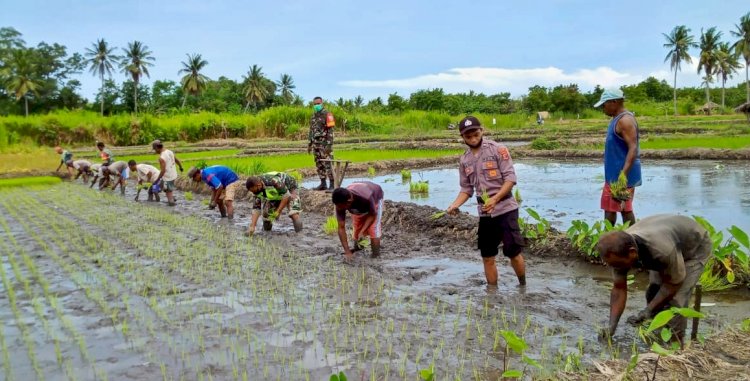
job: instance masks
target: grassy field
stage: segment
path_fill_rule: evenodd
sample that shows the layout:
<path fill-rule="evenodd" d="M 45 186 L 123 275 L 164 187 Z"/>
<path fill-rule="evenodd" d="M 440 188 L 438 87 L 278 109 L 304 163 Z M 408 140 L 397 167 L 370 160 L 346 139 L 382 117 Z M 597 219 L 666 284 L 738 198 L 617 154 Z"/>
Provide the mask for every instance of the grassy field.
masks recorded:
<path fill-rule="evenodd" d="M 49 176 L 41 176 L 39 177 L 29 177 L 6 179 L 0 179 L 0 188 L 5 188 L 23 186 L 30 186 L 51 185 L 59 183 L 63 180 L 59 177 Z"/>
<path fill-rule="evenodd" d="M 646 149 L 674 149 L 697 148 L 741 149 L 750 147 L 750 136 L 686 136 L 661 136 L 641 141 L 641 148 Z"/>

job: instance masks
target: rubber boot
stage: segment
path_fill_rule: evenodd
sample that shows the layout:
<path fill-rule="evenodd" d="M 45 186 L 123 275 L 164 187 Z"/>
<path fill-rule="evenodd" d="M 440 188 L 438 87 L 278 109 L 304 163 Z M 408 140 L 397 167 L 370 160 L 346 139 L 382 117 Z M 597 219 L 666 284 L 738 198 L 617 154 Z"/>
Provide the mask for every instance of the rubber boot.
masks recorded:
<path fill-rule="evenodd" d="M 328 193 L 332 193 L 334 189 L 334 180 L 332 176 L 328 179 L 330 180 L 329 186 L 326 191 Z"/>
<path fill-rule="evenodd" d="M 325 190 L 327 189 L 326 180 L 325 178 L 322 178 L 319 186 L 315 188 L 312 189 L 314 190 Z"/>

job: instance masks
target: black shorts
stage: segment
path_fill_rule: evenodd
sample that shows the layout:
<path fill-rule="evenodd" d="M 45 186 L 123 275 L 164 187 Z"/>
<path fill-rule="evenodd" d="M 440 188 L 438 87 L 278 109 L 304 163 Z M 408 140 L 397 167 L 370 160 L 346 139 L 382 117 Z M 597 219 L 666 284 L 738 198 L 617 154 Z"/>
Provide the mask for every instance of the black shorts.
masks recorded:
<path fill-rule="evenodd" d="M 497 255 L 500 242 L 503 242 L 503 255 L 509 258 L 513 258 L 522 252 L 525 245 L 525 241 L 522 235 L 518 221 L 519 211 L 516 209 L 495 217 L 480 217 L 478 232 L 478 245 L 482 257 L 493 257 Z"/>

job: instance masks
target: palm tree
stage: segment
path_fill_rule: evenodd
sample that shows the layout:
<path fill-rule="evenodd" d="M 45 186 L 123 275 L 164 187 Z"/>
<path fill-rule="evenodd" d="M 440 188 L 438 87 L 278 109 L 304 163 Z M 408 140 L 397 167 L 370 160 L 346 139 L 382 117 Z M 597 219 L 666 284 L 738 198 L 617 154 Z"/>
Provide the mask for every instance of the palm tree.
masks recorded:
<path fill-rule="evenodd" d="M 698 46 L 694 41 L 694 37 L 690 33 L 690 29 L 683 25 L 681 25 L 674 28 L 669 35 L 663 34 L 667 41 L 663 46 L 669 49 L 669 51 L 664 61 L 670 61 L 670 67 L 674 72 L 673 98 L 674 100 L 674 115 L 677 115 L 677 107 L 676 82 L 677 72 L 681 70 L 681 63 L 684 62 L 691 63 L 692 60 L 688 52 L 690 48 L 694 48 Z"/>
<path fill-rule="evenodd" d="M 721 42 L 718 47 L 716 57 L 716 77 L 721 80 L 722 86 L 722 107 L 725 107 L 725 84 L 727 79 L 731 78 L 736 71 L 742 67 L 739 61 L 739 56 L 734 53 L 728 42 Z"/>
<path fill-rule="evenodd" d="M 105 74 L 110 78 L 114 69 L 113 63 L 119 59 L 114 53 L 115 47 L 110 48 L 104 39 L 98 39 L 90 48 L 86 48 L 86 53 L 87 61 L 89 64 L 91 73 L 100 77 L 101 83 L 100 95 L 101 97 L 101 115 L 104 116 L 104 94 Z"/>
<path fill-rule="evenodd" d="M 181 80 L 182 87 L 185 94 L 183 98 L 182 108 L 184 108 L 188 94 L 196 96 L 202 92 L 210 79 L 199 72 L 208 65 L 208 62 L 199 54 L 188 55 L 188 59 L 187 62 L 182 62 L 183 68 L 177 73 L 180 74 L 185 73 Z"/>
<path fill-rule="evenodd" d="M 364 104 L 364 100 L 362 96 L 360 95 L 359 95 L 353 100 L 353 104 L 356 109 L 360 109 L 363 105 Z"/>
<path fill-rule="evenodd" d="M 155 60 L 147 46 L 138 41 L 131 42 L 133 43 L 128 43 L 128 47 L 122 49 L 125 54 L 120 64 L 121 69 L 126 75 L 130 75 L 134 82 L 134 113 L 137 113 L 138 100 L 137 95 L 140 78 L 144 75 L 149 76 L 148 67 L 153 66 L 152 60 L 153 62 Z"/>
<path fill-rule="evenodd" d="M 708 80 L 704 81 L 706 88 L 706 103 L 710 103 L 710 85 L 712 77 L 715 73 L 716 63 L 716 54 L 719 41 L 722 35 L 722 32 L 716 30 L 716 27 L 710 27 L 705 33 L 701 30 L 700 45 L 700 50 L 701 50 L 698 68 L 698 74 L 700 74 L 703 69 Z M 708 113 L 710 115 L 710 107 Z"/>
<path fill-rule="evenodd" d="M 255 109 L 257 110 L 259 104 L 265 100 L 269 95 L 268 87 L 265 84 L 265 80 L 267 80 L 262 72 L 262 67 L 254 64 L 250 69 L 244 78 L 245 88 L 245 97 L 246 101 L 245 112 L 251 103 L 253 104 Z"/>
<path fill-rule="evenodd" d="M 293 78 L 287 74 L 282 74 L 279 81 L 276 82 L 277 87 L 278 86 L 281 96 L 284 100 L 286 104 L 290 104 L 293 99 L 294 95 L 292 90 L 297 87 L 294 84 Z"/>
<path fill-rule="evenodd" d="M 733 45 L 735 52 L 735 54 L 743 56 L 745 62 L 746 82 L 746 102 L 750 102 L 750 81 L 748 78 L 748 68 L 750 65 L 750 12 L 741 17 L 739 25 L 735 23 L 736 31 L 731 31 L 732 35 L 739 38 Z"/>
<path fill-rule="evenodd" d="M 35 67 L 33 63 L 30 50 L 23 49 L 19 49 L 13 51 L 10 57 L 9 68 L 8 73 L 10 77 L 8 83 L 8 91 L 14 94 L 17 101 L 23 98 L 25 105 L 25 116 L 28 117 L 28 93 L 36 93 L 41 84 L 35 75 Z"/>

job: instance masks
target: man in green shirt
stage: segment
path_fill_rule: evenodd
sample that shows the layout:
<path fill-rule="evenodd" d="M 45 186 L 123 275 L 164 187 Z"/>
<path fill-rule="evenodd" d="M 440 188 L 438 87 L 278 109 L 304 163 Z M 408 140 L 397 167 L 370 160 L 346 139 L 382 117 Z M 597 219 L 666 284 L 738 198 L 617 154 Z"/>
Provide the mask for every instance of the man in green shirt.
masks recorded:
<path fill-rule="evenodd" d="M 70 151 L 66 150 L 59 146 L 56 146 L 54 149 L 57 154 L 59 154 L 61 159 L 59 164 L 56 170 L 56 172 L 64 165 L 69 161 L 72 160 L 73 155 Z M 66 167 L 67 171 L 72 178 L 73 173 L 71 168 L 70 167 Z"/>

